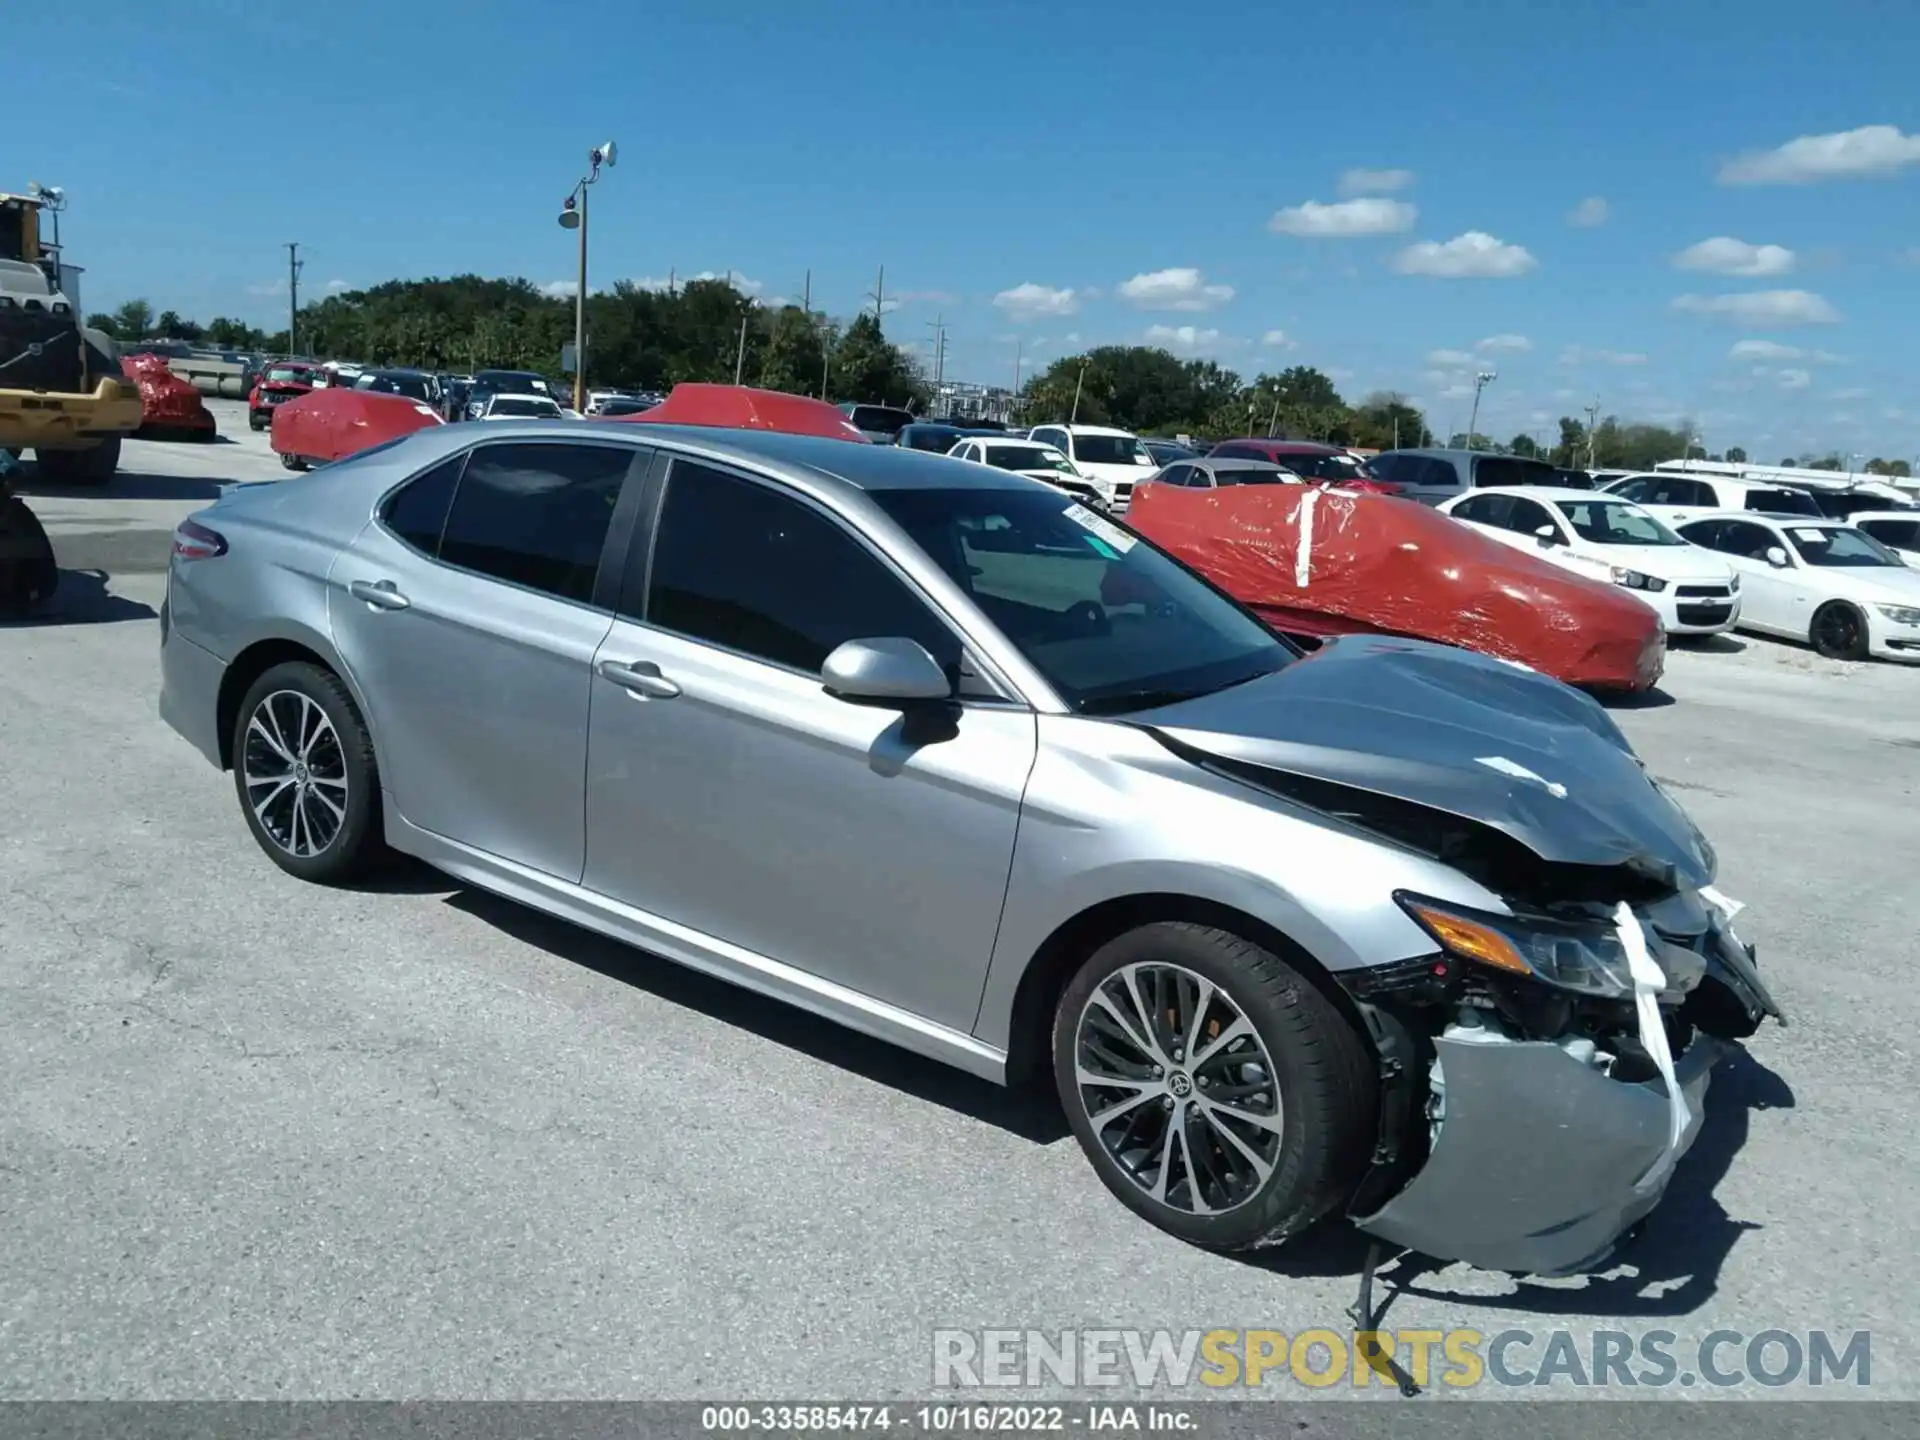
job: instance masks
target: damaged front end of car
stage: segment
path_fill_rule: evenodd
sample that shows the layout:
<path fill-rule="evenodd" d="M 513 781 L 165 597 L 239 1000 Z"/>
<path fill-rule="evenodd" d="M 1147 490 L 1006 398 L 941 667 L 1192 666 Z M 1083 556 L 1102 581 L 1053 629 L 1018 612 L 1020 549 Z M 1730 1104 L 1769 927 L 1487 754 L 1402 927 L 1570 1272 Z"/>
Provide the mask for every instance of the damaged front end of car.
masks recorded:
<path fill-rule="evenodd" d="M 1432 944 L 1426 954 L 1336 973 L 1368 1030 L 1379 1065 L 1379 1128 L 1370 1166 L 1346 1206 L 1355 1224 L 1384 1244 L 1498 1271 L 1551 1275 L 1593 1268 L 1659 1202 L 1675 1164 L 1697 1136 L 1712 1067 L 1768 1017 L 1783 1018 L 1730 922 L 1737 907 L 1712 888 L 1717 860 L 1707 839 L 1651 777 L 1601 707 L 1553 682 L 1395 643 L 1362 642 L 1336 664 L 1324 653 L 1285 672 L 1293 704 L 1258 720 L 1191 710 L 1154 729 L 1162 742 L 1201 766 L 1338 825 L 1447 866 L 1490 898 L 1480 906 L 1399 890 L 1390 900 Z"/>

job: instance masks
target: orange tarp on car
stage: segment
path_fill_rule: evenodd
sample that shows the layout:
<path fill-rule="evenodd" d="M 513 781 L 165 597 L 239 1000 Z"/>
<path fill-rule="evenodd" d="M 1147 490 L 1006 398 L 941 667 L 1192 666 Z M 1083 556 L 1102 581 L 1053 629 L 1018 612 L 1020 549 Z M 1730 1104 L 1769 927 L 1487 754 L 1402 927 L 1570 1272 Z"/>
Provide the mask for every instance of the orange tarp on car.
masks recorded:
<path fill-rule="evenodd" d="M 1569 683 L 1602 688 L 1645 689 L 1657 681 L 1664 667 L 1665 633 L 1654 610 L 1621 589 L 1586 579 L 1480 534 L 1432 509 L 1407 500 L 1297 486 L 1244 486 L 1205 491 L 1151 483 L 1135 490 L 1126 520 L 1135 529 L 1198 570 L 1280 630 L 1313 635 L 1370 630 L 1458 645 L 1522 663 Z"/>
<path fill-rule="evenodd" d="M 402 395 L 340 388 L 321 388 L 282 403 L 273 411 L 271 445 L 276 453 L 319 462 L 337 461 L 372 446 L 445 422 L 430 406 Z"/>
<path fill-rule="evenodd" d="M 823 401 L 805 396 L 741 386 L 703 383 L 677 384 L 661 404 L 641 413 L 611 417 L 605 423 L 677 424 L 697 426 L 755 429 L 836 439 L 856 443 L 869 443 L 838 409 Z"/>

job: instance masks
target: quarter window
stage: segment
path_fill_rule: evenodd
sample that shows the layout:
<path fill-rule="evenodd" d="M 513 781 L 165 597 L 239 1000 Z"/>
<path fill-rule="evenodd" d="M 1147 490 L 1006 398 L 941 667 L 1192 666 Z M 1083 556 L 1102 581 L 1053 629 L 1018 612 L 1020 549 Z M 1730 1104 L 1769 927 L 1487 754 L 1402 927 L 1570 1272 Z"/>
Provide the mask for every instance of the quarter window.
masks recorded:
<path fill-rule="evenodd" d="M 958 685 L 961 650 L 957 637 L 893 572 L 838 524 L 810 506 L 763 485 L 680 460 L 671 471 L 654 551 L 644 617 L 646 623 L 778 665 L 816 674 L 832 650 L 850 640 L 903 636 L 923 644 Z"/>
<path fill-rule="evenodd" d="M 564 599 L 589 601 L 615 506 L 635 452 L 623 446 L 518 443 L 482 446 L 471 453 L 448 516 L 439 552 L 444 562 Z"/>
<path fill-rule="evenodd" d="M 415 549 L 429 556 L 437 557 L 448 514 L 466 456 L 463 452 L 445 461 L 416 477 L 388 498 L 380 512 L 381 522 L 396 536 Z"/>

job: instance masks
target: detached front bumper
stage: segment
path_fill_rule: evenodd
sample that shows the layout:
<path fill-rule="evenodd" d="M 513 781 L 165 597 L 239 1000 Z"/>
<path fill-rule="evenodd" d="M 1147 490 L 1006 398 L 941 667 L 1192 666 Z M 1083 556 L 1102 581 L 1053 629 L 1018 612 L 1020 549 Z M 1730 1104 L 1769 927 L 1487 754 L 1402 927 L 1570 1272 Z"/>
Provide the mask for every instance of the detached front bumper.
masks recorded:
<path fill-rule="evenodd" d="M 1458 1260 L 1490 1270 L 1550 1275 L 1580 1269 L 1601 1259 L 1623 1232 L 1657 1206 L 1667 1184 L 1665 1177 L 1644 1193 L 1633 1188 L 1665 1151 L 1669 1134 L 1669 1098 L 1662 1082 L 1626 1083 L 1613 1080 L 1551 1043 L 1523 1041 L 1481 1043 L 1439 1037 L 1434 1044 L 1445 1079 L 1446 1113 L 1430 1157 L 1408 1184 L 1374 1214 L 1355 1218 L 1360 1228 L 1384 1240 L 1436 1258 Z M 1703 1034 L 1676 1061 L 1676 1073 L 1691 1116 L 1679 1153 L 1690 1148 L 1699 1131 L 1711 1070 L 1731 1047 Z"/>

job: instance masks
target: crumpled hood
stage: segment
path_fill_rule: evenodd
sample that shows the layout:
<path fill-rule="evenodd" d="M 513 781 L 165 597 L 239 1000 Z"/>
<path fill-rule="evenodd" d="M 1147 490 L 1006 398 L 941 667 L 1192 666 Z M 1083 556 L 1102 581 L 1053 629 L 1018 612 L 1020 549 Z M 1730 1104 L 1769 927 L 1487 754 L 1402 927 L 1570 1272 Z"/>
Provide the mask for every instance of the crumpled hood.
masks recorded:
<path fill-rule="evenodd" d="M 1507 834 L 1545 861 L 1590 866 L 1629 866 L 1649 877 L 1667 876 L 1676 887 L 1696 888 L 1713 880 L 1714 855 L 1688 817 L 1652 782 L 1616 724 L 1597 701 L 1548 677 L 1472 652 L 1395 637 L 1346 635 L 1272 676 L 1131 718 L 1189 751 L 1404 800 L 1486 825 Z"/>

